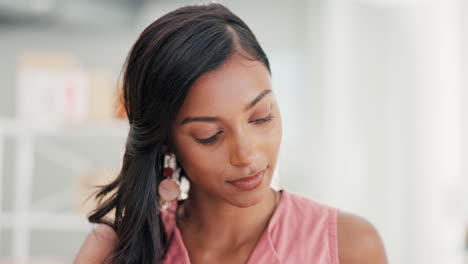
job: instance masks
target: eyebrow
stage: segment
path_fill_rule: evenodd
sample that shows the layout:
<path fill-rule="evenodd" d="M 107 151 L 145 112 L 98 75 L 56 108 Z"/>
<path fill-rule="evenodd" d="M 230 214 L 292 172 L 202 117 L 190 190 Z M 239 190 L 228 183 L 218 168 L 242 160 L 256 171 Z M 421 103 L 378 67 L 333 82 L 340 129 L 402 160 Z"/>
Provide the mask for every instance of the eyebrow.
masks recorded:
<path fill-rule="evenodd" d="M 198 117 L 188 117 L 184 119 L 181 123 L 181 125 L 183 125 L 192 122 L 199 122 L 214 121 L 218 121 L 222 120 L 218 117 L 212 116 L 200 116 Z M 271 89 L 267 89 L 260 93 L 257 97 L 244 107 L 244 112 L 247 111 L 252 108 L 259 102 L 267 95 L 271 93 L 272 91 Z"/>

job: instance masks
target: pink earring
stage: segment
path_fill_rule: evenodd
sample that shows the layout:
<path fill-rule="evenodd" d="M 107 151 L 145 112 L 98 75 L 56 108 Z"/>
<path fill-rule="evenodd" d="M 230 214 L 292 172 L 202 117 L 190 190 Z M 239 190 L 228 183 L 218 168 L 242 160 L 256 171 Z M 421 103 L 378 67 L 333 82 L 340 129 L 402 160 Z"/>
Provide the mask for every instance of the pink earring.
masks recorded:
<path fill-rule="evenodd" d="M 175 181 L 179 178 L 180 168 L 176 168 L 177 166 L 175 156 L 176 155 L 172 153 L 168 155 L 166 154 L 164 158 L 164 163 L 163 176 L 165 179 L 161 181 L 158 187 L 159 196 L 160 196 L 162 204 L 164 205 L 171 202 L 179 197 L 180 193 L 180 189 L 179 184 Z"/>

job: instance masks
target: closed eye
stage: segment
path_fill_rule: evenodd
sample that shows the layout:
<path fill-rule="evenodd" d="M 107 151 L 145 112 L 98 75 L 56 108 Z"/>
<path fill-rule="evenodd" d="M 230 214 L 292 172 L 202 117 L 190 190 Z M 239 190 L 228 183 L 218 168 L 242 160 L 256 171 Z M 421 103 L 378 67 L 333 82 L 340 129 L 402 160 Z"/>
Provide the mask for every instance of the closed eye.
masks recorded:
<path fill-rule="evenodd" d="M 266 117 L 261 119 L 259 119 L 252 121 L 256 124 L 261 124 L 272 120 L 273 119 L 273 115 L 271 114 Z"/>
<path fill-rule="evenodd" d="M 204 139 L 200 139 L 196 138 L 197 141 L 203 144 L 208 144 L 214 141 L 215 141 L 219 134 L 220 134 L 224 131 L 219 131 L 219 132 L 214 135 L 214 136 L 207 138 Z"/>
<path fill-rule="evenodd" d="M 214 135 L 208 138 L 201 139 L 195 138 L 199 143 L 204 144 L 208 144 L 212 143 L 217 139 L 219 134 L 223 133 L 222 129 L 221 131 L 220 131 Z M 253 123 L 257 125 L 260 125 L 268 122 L 272 120 L 273 119 L 273 115 L 271 114 L 264 118 L 258 119 L 251 121 Z"/>

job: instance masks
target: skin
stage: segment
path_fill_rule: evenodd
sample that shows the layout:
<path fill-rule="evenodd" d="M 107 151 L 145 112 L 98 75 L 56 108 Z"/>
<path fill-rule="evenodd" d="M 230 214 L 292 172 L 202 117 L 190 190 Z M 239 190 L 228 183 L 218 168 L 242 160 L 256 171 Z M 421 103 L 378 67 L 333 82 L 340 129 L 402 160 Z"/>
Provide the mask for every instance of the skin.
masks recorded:
<path fill-rule="evenodd" d="M 191 259 L 193 263 L 242 263 L 246 261 L 265 228 L 275 208 L 275 195 L 270 185 L 278 154 L 282 136 L 282 129 L 280 113 L 272 91 L 269 72 L 260 62 L 246 59 L 239 55 L 235 55 L 215 71 L 204 74 L 193 85 L 185 100 L 172 129 L 172 139 L 169 149 L 173 151 L 191 181 L 189 197 L 184 206 L 185 212 L 179 224 L 182 235 Z M 227 181 L 251 175 L 261 169 L 266 169 L 261 185 L 253 190 L 247 191 L 240 190 Z M 216 117 L 215 121 L 194 121 L 183 124 L 183 119 L 202 116 Z M 195 140 L 209 138 L 217 134 L 217 140 L 208 144 L 203 144 Z M 267 119 L 270 115 L 274 116 L 271 120 Z"/>
<path fill-rule="evenodd" d="M 192 263 L 245 263 L 258 241 L 276 207 L 276 199 L 280 194 L 270 188 L 271 179 L 275 168 L 282 137 L 282 126 L 280 112 L 272 90 L 269 72 L 263 64 L 235 54 L 215 71 L 204 74 L 192 86 L 173 125 L 170 139 L 166 147 L 168 151 L 174 153 L 189 178 L 191 185 L 189 196 L 179 208 L 180 218 L 177 224 L 180 230 Z M 365 263 L 382 264 L 387 263 L 384 247 L 375 228 L 363 218 L 344 212 L 338 212 L 338 236 L 339 258 L 341 264 Z M 116 240 L 115 234 L 112 229 L 100 226 L 89 235 L 78 255 L 74 263 L 101 263 L 104 253 L 109 252 Z M 266 168 L 262 184 L 253 190 L 245 191 L 237 189 L 229 181 L 249 175 Z M 205 139 L 217 135 L 217 139 L 208 144 L 202 144 L 196 139 Z M 188 118 L 209 116 L 208 120 L 184 122 Z M 265 121 L 270 114 L 274 117 L 270 121 Z"/>

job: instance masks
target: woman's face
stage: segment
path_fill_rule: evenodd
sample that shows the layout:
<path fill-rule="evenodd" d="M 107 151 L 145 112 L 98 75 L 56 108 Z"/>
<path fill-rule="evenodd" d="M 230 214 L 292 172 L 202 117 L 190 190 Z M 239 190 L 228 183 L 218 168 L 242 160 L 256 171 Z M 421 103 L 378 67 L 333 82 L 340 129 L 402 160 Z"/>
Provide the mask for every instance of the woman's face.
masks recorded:
<path fill-rule="evenodd" d="M 282 124 L 279 109 L 272 91 L 270 76 L 267 69 L 261 62 L 249 60 L 238 55 L 234 55 L 217 70 L 202 75 L 192 86 L 177 116 L 172 128 L 171 151 L 175 153 L 177 159 L 185 171 L 191 182 L 191 192 L 202 192 L 212 198 L 221 199 L 232 205 L 240 207 L 246 207 L 254 205 L 268 195 L 273 172 L 275 168 L 282 136 Z M 262 182 L 246 189 L 232 183 L 232 181 L 244 177 L 250 176 L 265 169 Z"/>

